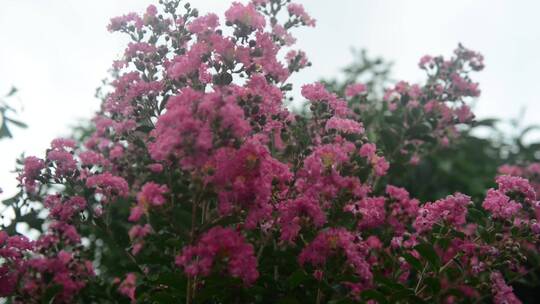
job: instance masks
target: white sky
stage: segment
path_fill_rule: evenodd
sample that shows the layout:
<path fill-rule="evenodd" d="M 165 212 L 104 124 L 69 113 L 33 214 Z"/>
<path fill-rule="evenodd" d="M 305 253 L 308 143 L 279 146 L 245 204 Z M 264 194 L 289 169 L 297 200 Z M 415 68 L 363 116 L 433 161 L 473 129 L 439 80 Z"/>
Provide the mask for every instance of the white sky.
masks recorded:
<path fill-rule="evenodd" d="M 393 73 L 394 78 L 413 82 L 422 80 L 422 74 L 417 68 L 418 59 L 424 54 L 449 55 L 458 42 L 485 54 L 487 69 L 474 77 L 481 83 L 482 95 L 475 112 L 480 117 L 516 118 L 523 107 L 527 109 L 524 119 L 525 124 L 540 122 L 540 105 L 537 92 L 540 67 L 540 34 L 540 1 L 468 0 L 299 0 L 318 22 L 317 27 L 296 32 L 299 47 L 305 50 L 314 65 L 294 78 L 297 91 L 301 84 L 339 74 L 339 68 L 351 61 L 350 47 L 367 48 L 371 55 L 380 55 L 395 62 Z M 149 0 L 99 0 L 85 1 L 51 0 L 0 0 L 0 95 L 4 95 L 13 84 L 19 88 L 18 98 L 24 107 L 21 117 L 30 127 L 24 131 L 14 130 L 15 140 L 0 140 L 0 185 L 5 192 L 0 199 L 6 198 L 15 192 L 15 176 L 8 172 L 14 168 L 15 159 L 23 152 L 41 157 L 53 138 L 71 133 L 69 127 L 89 118 L 99 108 L 99 101 L 93 98 L 95 89 L 106 75 L 110 65 L 123 51 L 126 41 L 121 35 L 109 33 L 106 29 L 109 18 L 132 11 L 142 12 L 148 4 L 158 2 Z M 202 12 L 223 12 L 232 1 L 224 0 L 194 0 L 190 3 Z"/>

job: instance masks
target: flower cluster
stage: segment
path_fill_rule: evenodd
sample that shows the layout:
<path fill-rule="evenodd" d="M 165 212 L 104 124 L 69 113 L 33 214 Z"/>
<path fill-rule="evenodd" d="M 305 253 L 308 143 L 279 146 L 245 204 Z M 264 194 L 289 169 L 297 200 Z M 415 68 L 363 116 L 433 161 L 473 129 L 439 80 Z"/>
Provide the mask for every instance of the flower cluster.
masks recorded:
<path fill-rule="evenodd" d="M 50 221 L 49 230 L 46 234 L 42 234 L 36 241 L 32 241 L 22 236 L 8 236 L 4 231 L 0 231 L 0 257 L 2 261 L 0 268 L 0 296 L 5 297 L 16 293 L 15 302 L 24 303 L 25 299 L 38 299 L 45 298 L 52 288 L 61 287 L 55 296 L 56 302 L 64 303 L 71 302 L 88 283 L 89 278 L 94 277 L 94 270 L 91 261 L 83 258 L 80 249 L 81 239 L 73 223 L 77 221 L 76 215 L 86 207 L 86 202 L 84 198 L 75 196 L 66 200 L 60 195 L 50 195 L 45 198 L 44 204 L 50 211 L 49 217 Z"/>
<path fill-rule="evenodd" d="M 244 238 L 237 232 L 229 228 L 218 227 L 214 227 L 201 236 L 201 238 L 195 246 L 188 246 L 184 248 L 182 254 L 176 257 L 176 264 L 184 268 L 186 272 L 189 276 L 198 276 L 196 275 L 208 276 L 211 272 L 215 263 L 222 261 L 226 261 L 227 265 L 227 271 L 231 276 L 240 278 L 247 284 L 252 284 L 258 278 L 259 274 L 257 267 L 257 260 L 254 254 L 254 250 L 252 245 L 245 242 Z"/>
<path fill-rule="evenodd" d="M 117 296 L 136 302 L 172 302 L 261 303 L 301 299 L 306 302 L 394 301 L 459 301 L 468 296 L 477 300 L 493 291 L 493 299 L 500 303 L 518 301 L 505 277 L 523 274 L 532 266 L 526 263 L 539 247 L 537 185 L 524 179 L 538 177 L 539 166 L 500 168 L 504 174 L 496 178 L 497 188 L 489 189 L 482 203 L 461 193 L 426 203 L 399 179 L 410 165 L 418 165 L 430 147 L 446 146 L 461 133 L 458 127 L 474 120 L 467 102 L 480 94 L 477 83 L 470 79 L 469 72 L 483 69 L 482 56 L 459 45 L 453 58 L 425 56 L 419 64 L 428 74 L 425 84 L 395 83 L 378 101 L 367 84 L 350 81 L 337 93 L 322 82 L 303 85 L 300 90 L 307 102 L 305 112 L 296 113 L 285 106 L 293 87 L 290 76 L 311 65 L 303 51 L 294 49 L 293 29 L 317 23 L 300 5 L 287 0 L 254 0 L 247 3 L 234 2 L 223 17 L 210 13 L 202 16 L 187 3 L 180 7 L 180 0 L 162 0 L 162 9 L 150 5 L 144 14 L 131 13 L 111 20 L 108 30 L 127 34 L 132 38 L 121 59 L 113 63 L 113 78 L 108 84 L 101 109 L 92 120 L 92 133 L 80 140 L 54 139 L 44 158 L 26 157 L 19 177 L 24 199 L 43 205 L 47 212 L 47 222 L 37 241 L 0 231 L 0 296 L 10 297 L 16 302 L 106 302 Z"/>
<path fill-rule="evenodd" d="M 423 232 L 432 228 L 435 224 L 439 224 L 443 222 L 452 226 L 458 227 L 466 223 L 467 206 L 472 203 L 469 197 L 460 193 L 456 194 L 432 203 L 425 203 L 418 211 L 418 215 L 414 223 L 415 229 L 420 232 Z"/>
<path fill-rule="evenodd" d="M 310 244 L 303 249 L 298 258 L 301 265 L 308 263 L 316 267 L 321 267 L 325 265 L 329 257 L 336 255 L 341 251 L 345 256 L 347 263 L 351 268 L 360 278 L 364 282 L 371 282 L 372 276 L 371 267 L 370 263 L 366 260 L 369 252 L 369 248 L 365 242 L 360 238 L 349 231 L 342 228 L 335 228 L 320 232 Z"/>

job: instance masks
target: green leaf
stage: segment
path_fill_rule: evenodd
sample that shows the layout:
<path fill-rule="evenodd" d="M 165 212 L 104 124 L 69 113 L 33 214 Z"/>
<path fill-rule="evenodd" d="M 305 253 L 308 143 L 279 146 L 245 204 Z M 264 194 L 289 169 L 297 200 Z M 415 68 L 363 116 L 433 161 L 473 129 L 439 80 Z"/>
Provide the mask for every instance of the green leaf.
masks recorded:
<path fill-rule="evenodd" d="M 284 91 L 291 91 L 293 87 L 291 83 L 289 83 L 281 87 L 281 90 Z"/>
<path fill-rule="evenodd" d="M 482 226 L 485 226 L 486 216 L 484 213 L 479 210 L 475 208 L 470 208 L 468 211 L 467 216 L 471 221 L 478 224 Z"/>
<path fill-rule="evenodd" d="M 226 72 L 223 72 L 219 74 L 214 76 L 213 83 L 217 85 L 229 85 L 232 81 L 233 80 L 232 75 Z"/>
<path fill-rule="evenodd" d="M 168 303 L 173 303 L 178 301 L 176 294 L 174 296 L 171 294 L 167 292 L 163 291 L 152 294 L 149 298 L 154 302 L 151 303 L 161 303 L 165 304 Z"/>
<path fill-rule="evenodd" d="M 422 137 L 422 136 L 431 132 L 432 127 L 431 126 L 428 122 L 424 122 L 424 123 L 417 125 L 414 126 L 408 129 L 406 132 L 408 136 L 412 136 L 413 138 L 417 138 Z"/>
<path fill-rule="evenodd" d="M 376 273 L 375 277 L 375 281 L 381 284 L 381 286 L 384 286 L 388 288 L 393 291 L 397 291 L 406 289 L 406 287 L 392 280 L 381 275 L 377 275 Z"/>
<path fill-rule="evenodd" d="M 419 297 L 415 295 L 412 295 L 408 296 L 408 303 L 417 303 L 422 304 L 427 302 L 425 301 Z"/>
<path fill-rule="evenodd" d="M 403 254 L 403 256 L 408 263 L 414 268 L 419 271 L 423 270 L 422 269 L 422 265 L 420 261 L 412 255 L 410 253 L 407 253 Z"/>
<path fill-rule="evenodd" d="M 416 249 L 420 255 L 430 263 L 432 267 L 438 271 L 438 270 L 440 266 L 440 258 L 434 248 L 432 244 L 424 243 L 418 245 L 414 247 L 415 251 Z"/>
<path fill-rule="evenodd" d="M 403 290 L 399 290 L 392 294 L 392 299 L 393 299 L 397 300 L 393 302 L 396 302 L 401 300 L 404 298 L 406 298 L 414 295 L 414 291 L 411 289 L 401 289 Z"/>
<path fill-rule="evenodd" d="M 3 200 L 2 203 L 3 205 L 10 206 L 18 202 L 21 198 L 23 194 L 23 192 L 22 190 L 17 193 L 17 194 L 10 198 Z"/>
<path fill-rule="evenodd" d="M 55 297 L 57 294 L 63 290 L 63 286 L 61 285 L 53 285 L 46 290 L 44 295 L 42 299 L 42 303 L 45 304 L 54 303 Z"/>
<path fill-rule="evenodd" d="M 293 296 L 291 295 L 289 295 L 284 298 L 281 299 L 276 303 L 281 304 L 300 304 L 301 302 Z"/>
<path fill-rule="evenodd" d="M 326 303 L 331 304 L 353 304 L 358 302 L 350 299 L 345 298 L 345 299 L 332 300 Z"/>
<path fill-rule="evenodd" d="M 362 291 L 360 295 L 362 299 L 366 300 L 374 300 L 378 302 L 380 304 L 388 303 L 388 302 L 385 297 L 382 293 L 376 290 L 364 290 L 366 291 Z"/>
<path fill-rule="evenodd" d="M 4 137 L 11 138 L 13 137 L 11 133 L 7 127 L 5 123 L 1 126 L 0 127 L 0 138 L 6 138 Z"/>
<path fill-rule="evenodd" d="M 28 127 L 27 124 L 24 123 L 20 121 L 9 118 L 6 117 L 6 121 L 9 121 L 10 123 L 15 125 L 21 128 L 26 128 Z"/>
<path fill-rule="evenodd" d="M 297 269 L 296 271 L 291 274 L 287 280 L 289 288 L 295 288 L 310 279 L 310 278 L 306 272 L 302 269 Z"/>
<path fill-rule="evenodd" d="M 6 96 L 6 97 L 10 97 L 12 96 L 18 92 L 18 89 L 16 87 L 12 87 L 9 92 Z"/>
<path fill-rule="evenodd" d="M 185 290 L 185 288 L 187 280 L 181 273 L 177 272 L 164 272 L 159 275 L 156 281 L 156 283 L 166 285 L 172 288 L 179 290 L 183 293 Z"/>
<path fill-rule="evenodd" d="M 144 133 L 148 133 L 154 129 L 152 126 L 146 125 L 141 125 L 137 127 L 136 130 Z"/>
<path fill-rule="evenodd" d="M 475 128 L 477 126 L 484 126 L 491 127 L 495 127 L 495 124 L 499 122 L 499 119 L 495 119 L 489 118 L 491 119 L 485 119 L 476 121 L 474 124 Z"/>
<path fill-rule="evenodd" d="M 424 279 L 424 282 L 428 287 L 433 294 L 437 294 L 440 292 L 441 288 L 440 282 L 438 278 L 430 277 L 428 277 Z"/>

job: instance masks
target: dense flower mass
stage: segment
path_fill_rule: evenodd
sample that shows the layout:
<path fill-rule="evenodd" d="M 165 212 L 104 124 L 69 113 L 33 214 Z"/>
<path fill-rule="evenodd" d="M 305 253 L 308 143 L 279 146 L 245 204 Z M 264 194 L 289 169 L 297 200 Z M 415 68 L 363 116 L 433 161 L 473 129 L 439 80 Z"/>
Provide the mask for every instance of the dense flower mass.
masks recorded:
<path fill-rule="evenodd" d="M 460 45 L 451 58 L 424 56 L 418 65 L 428 74 L 425 83 L 396 82 L 379 93 L 372 91 L 372 84 L 349 80 L 334 91 L 330 83 L 318 82 L 301 86 L 299 92 L 306 100 L 304 111 L 293 111 L 286 103 L 294 97 L 291 75 L 311 65 L 305 52 L 294 48 L 294 28 L 316 25 L 302 5 L 286 0 L 261 0 L 234 2 L 222 17 L 212 13 L 202 15 L 189 4 L 179 0 L 162 0 L 160 8 L 152 5 L 142 14 L 131 13 L 111 20 L 108 31 L 125 33 L 132 39 L 119 60 L 114 62 L 112 78 L 105 87 L 101 109 L 92 120 L 91 132 L 79 140 L 57 139 L 52 142 L 43 159 L 31 156 L 24 159 L 19 175 L 21 204 L 31 208 L 40 204 L 46 210 L 36 222 L 44 224 L 42 233 L 34 240 L 0 231 L 0 296 L 11 298 L 13 303 L 101 303 L 116 302 L 149 303 L 379 303 L 484 301 L 489 296 L 496 303 L 520 303 L 511 284 L 531 271 L 538 252 L 540 209 L 538 201 L 540 165 L 504 166 L 481 198 L 458 193 L 436 200 L 452 191 L 445 184 L 428 199 L 409 189 L 403 176 L 422 164 L 432 151 L 448 149 L 474 120 L 469 101 L 481 93 L 469 73 L 483 69 L 483 56 Z"/>
<path fill-rule="evenodd" d="M 449 196 L 445 198 L 432 203 L 426 203 L 419 209 L 417 218 L 414 224 L 415 229 L 420 232 L 430 229 L 436 224 L 444 222 L 452 226 L 458 227 L 466 223 L 466 217 L 467 207 L 471 202 L 470 198 L 462 194 L 458 193 L 453 196 Z"/>
<path fill-rule="evenodd" d="M 115 195 L 123 197 L 128 195 L 129 189 L 127 182 L 121 177 L 113 175 L 109 173 L 103 173 L 88 177 L 86 180 L 86 186 L 89 188 L 94 188 L 96 191 L 96 193 L 104 194 L 106 199 Z"/>
<path fill-rule="evenodd" d="M 254 254 L 254 250 L 252 245 L 245 242 L 242 236 L 230 228 L 214 227 L 204 234 L 198 243 L 193 247 L 189 246 L 185 247 L 181 255 L 176 258 L 176 264 L 183 267 L 189 276 L 201 275 L 205 276 L 209 275 L 213 268 L 216 259 L 226 261 L 228 272 L 231 276 L 241 278 L 246 284 L 252 284 L 258 278 L 259 274 L 257 268 L 257 260 Z"/>
<path fill-rule="evenodd" d="M 518 304 L 522 303 L 513 293 L 512 287 L 508 286 L 504 280 L 500 272 L 493 272 L 490 277 L 493 284 L 492 291 L 494 295 L 493 302 L 497 304 Z"/>
<path fill-rule="evenodd" d="M 309 263 L 317 267 L 322 267 L 330 256 L 338 254 L 338 251 L 342 251 L 346 259 L 347 263 L 363 282 L 371 282 L 372 276 L 370 265 L 366 260 L 368 254 L 369 248 L 366 243 L 350 232 L 340 228 L 323 231 L 314 239 L 312 243 L 305 247 L 299 255 L 299 263 L 302 265 Z"/>
<path fill-rule="evenodd" d="M 21 174 L 19 178 L 20 182 L 24 184 L 26 190 L 30 192 L 35 190 L 36 184 L 36 180 L 40 175 L 41 171 L 45 166 L 44 161 L 36 157 L 31 156 L 24 159 L 24 169 Z"/>

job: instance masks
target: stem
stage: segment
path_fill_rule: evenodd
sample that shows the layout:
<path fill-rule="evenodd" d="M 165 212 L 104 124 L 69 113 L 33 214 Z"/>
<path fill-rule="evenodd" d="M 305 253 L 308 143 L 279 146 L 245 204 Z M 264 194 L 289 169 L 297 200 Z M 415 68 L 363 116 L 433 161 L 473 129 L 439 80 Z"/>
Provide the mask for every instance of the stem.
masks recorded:
<path fill-rule="evenodd" d="M 320 287 L 320 283 L 317 289 L 317 293 L 316 304 L 320 304 L 322 300 L 322 295 L 323 297 Z"/>
<path fill-rule="evenodd" d="M 192 302 L 191 285 L 191 277 L 188 277 L 187 285 L 186 290 L 186 304 L 191 304 Z"/>
<path fill-rule="evenodd" d="M 454 257 L 453 257 L 439 269 L 439 273 L 442 273 L 448 266 L 453 263 L 455 259 L 459 257 L 461 253 L 456 254 Z"/>
<path fill-rule="evenodd" d="M 195 201 L 194 200 L 192 207 L 191 229 L 190 234 L 191 242 L 193 242 L 195 237 L 195 231 L 196 213 L 197 205 Z M 191 304 L 193 299 L 193 294 L 192 285 L 194 285 L 191 277 L 188 277 L 187 286 L 186 298 L 186 302 L 187 304 Z"/>
<path fill-rule="evenodd" d="M 427 269 L 428 264 L 427 261 L 420 275 L 419 281 L 418 282 L 416 286 L 414 291 L 416 296 L 419 292 L 419 289 L 423 281 L 424 276 Z"/>
<path fill-rule="evenodd" d="M 192 204 L 191 225 L 190 238 L 190 242 L 193 243 L 195 239 L 196 226 L 197 218 L 197 208 L 200 204 L 205 188 L 204 186 L 200 188 L 199 193 L 195 197 Z M 193 303 L 193 300 L 195 292 L 196 281 L 196 277 L 188 277 L 187 286 L 186 299 L 186 303 L 189 304 Z"/>

